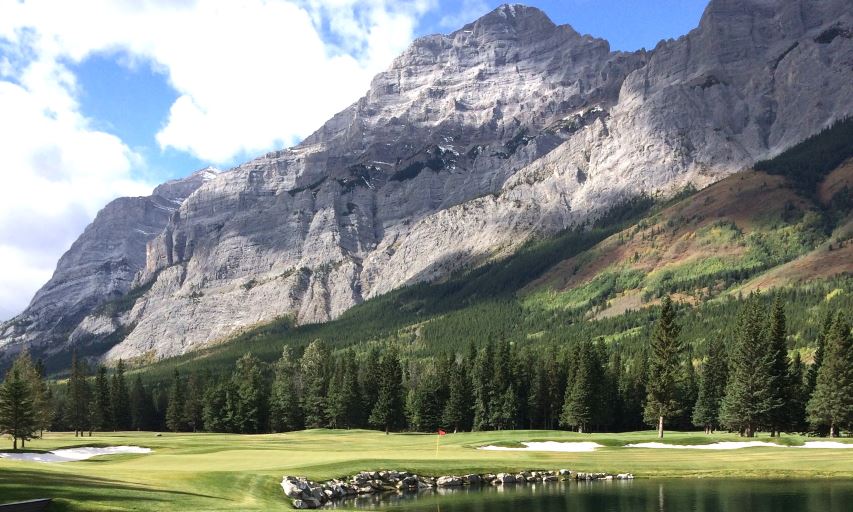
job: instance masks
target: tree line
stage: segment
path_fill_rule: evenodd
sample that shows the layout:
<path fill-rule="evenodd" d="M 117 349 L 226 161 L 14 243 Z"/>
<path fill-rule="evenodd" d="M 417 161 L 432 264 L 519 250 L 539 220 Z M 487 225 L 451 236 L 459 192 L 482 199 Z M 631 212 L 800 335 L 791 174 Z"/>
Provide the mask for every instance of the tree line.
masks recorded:
<path fill-rule="evenodd" d="M 373 428 L 386 431 L 545 429 L 566 428 L 581 432 L 638 430 L 647 426 L 685 430 L 699 427 L 709 433 L 722 428 L 752 437 L 760 430 L 778 433 L 811 431 L 836 436 L 853 423 L 853 351 L 849 325 L 841 312 L 825 317 L 818 335 L 813 362 L 807 367 L 796 350 L 789 358 L 787 321 L 782 301 L 778 297 L 768 310 L 754 293 L 743 301 L 731 339 L 720 338 L 707 342 L 707 353 L 697 358 L 683 338 L 675 305 L 666 297 L 644 349 L 628 353 L 618 341 L 582 340 L 551 346 L 495 341 L 427 357 L 403 356 L 398 343 L 368 343 L 334 351 L 321 340 L 312 341 L 299 356 L 288 346 L 271 365 L 246 352 L 228 373 L 185 372 L 175 369 L 169 381 L 145 384 L 138 373 L 129 386 L 122 361 L 111 371 L 102 365 L 92 370 L 74 356 L 68 382 L 47 384 L 40 365 L 23 352 L 8 372 L 0 389 L 0 430 L 13 436 L 13 448 L 45 429 L 72 430 L 77 434 L 116 430 L 154 430 L 253 433 L 292 431 L 304 428 Z"/>

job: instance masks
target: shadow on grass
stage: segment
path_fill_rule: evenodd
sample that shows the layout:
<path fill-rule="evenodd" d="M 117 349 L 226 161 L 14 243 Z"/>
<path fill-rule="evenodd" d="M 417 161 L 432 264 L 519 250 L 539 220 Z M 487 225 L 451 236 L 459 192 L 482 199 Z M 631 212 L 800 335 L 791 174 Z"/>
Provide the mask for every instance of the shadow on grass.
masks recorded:
<path fill-rule="evenodd" d="M 216 500 L 226 500 L 222 497 L 190 492 L 151 488 L 146 486 L 102 478 L 64 473 L 50 473 L 31 470 L 20 470 L 13 468 L 4 468 L 0 474 L 0 503 L 20 501 L 42 498 L 54 498 L 49 511 L 88 510 L 87 503 L 92 504 L 91 508 L 106 507 L 108 503 L 147 504 L 139 508 L 167 510 L 178 497 L 201 498 Z M 160 501 L 161 506 L 154 505 Z"/>

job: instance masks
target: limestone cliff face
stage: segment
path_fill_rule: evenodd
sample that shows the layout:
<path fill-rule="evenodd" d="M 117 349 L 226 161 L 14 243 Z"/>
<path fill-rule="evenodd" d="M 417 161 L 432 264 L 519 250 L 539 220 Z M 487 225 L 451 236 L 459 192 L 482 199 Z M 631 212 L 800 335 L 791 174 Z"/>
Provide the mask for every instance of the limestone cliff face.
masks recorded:
<path fill-rule="evenodd" d="M 144 269 L 135 278 L 146 290 L 120 318 L 89 315 L 76 334 L 82 339 L 123 329 L 129 334 L 109 351 L 107 358 L 176 355 L 228 336 L 242 328 L 287 314 L 304 323 L 332 319 L 360 301 L 413 281 L 437 278 L 464 264 L 474 264 L 511 250 L 530 237 L 550 233 L 595 216 L 621 200 L 645 192 L 671 192 L 691 183 L 700 187 L 792 145 L 853 111 L 853 7 L 848 0 L 713 0 L 697 28 L 678 40 L 662 41 L 652 52 L 611 53 L 608 43 L 553 24 L 539 9 L 506 5 L 451 34 L 421 38 L 374 79 L 367 94 L 294 148 L 267 154 L 208 181 L 182 203 L 160 234 L 146 245 Z"/>
<path fill-rule="evenodd" d="M 111 300 L 123 296 L 130 290 L 135 277 L 145 264 L 145 245 L 161 232 L 182 201 L 206 181 L 217 175 L 213 169 L 203 169 L 186 178 L 165 183 L 156 188 L 151 196 L 119 198 L 109 203 L 61 258 L 51 279 L 38 291 L 25 311 L 16 317 L 0 325 L 0 348 L 6 356 L 12 355 L 26 345 L 40 352 L 59 350 L 65 346 L 72 332 L 89 313 Z"/>

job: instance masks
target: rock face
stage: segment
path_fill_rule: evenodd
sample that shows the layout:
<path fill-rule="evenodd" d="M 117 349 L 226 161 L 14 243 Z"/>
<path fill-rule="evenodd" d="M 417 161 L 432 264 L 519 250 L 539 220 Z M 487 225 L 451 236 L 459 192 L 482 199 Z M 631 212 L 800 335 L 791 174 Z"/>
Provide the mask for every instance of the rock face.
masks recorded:
<path fill-rule="evenodd" d="M 13 319 L 0 325 L 0 348 L 5 356 L 13 355 L 23 346 L 46 349 L 48 354 L 61 348 L 86 316 L 109 301 L 123 296 L 130 290 L 135 277 L 144 266 L 146 260 L 145 245 L 162 231 L 171 215 L 187 197 L 205 182 L 215 177 L 218 171 L 208 168 L 199 171 L 184 179 L 171 181 L 158 186 L 149 197 L 119 198 L 109 203 L 61 258 L 50 281 L 38 291 L 25 311 Z M 105 330 L 108 335 L 113 331 L 112 327 Z"/>
<path fill-rule="evenodd" d="M 451 34 L 422 37 L 374 79 L 367 94 L 294 148 L 267 154 L 208 181 L 180 205 L 160 234 L 148 243 L 145 264 L 136 281 L 146 289 L 121 316 L 86 318 L 82 335 L 104 338 L 118 332 L 123 340 L 108 351 L 107 358 L 176 355 L 230 335 L 247 326 L 291 314 L 299 323 L 329 320 L 363 300 L 407 283 L 436 278 L 459 266 L 479 262 L 510 250 L 532 236 L 551 233 L 599 214 L 621 200 L 646 192 L 672 192 L 690 183 L 700 187 L 780 151 L 853 112 L 853 7 L 848 0 L 713 0 L 696 29 L 677 40 L 663 41 L 654 50 L 631 53 L 611 52 L 608 43 L 553 24 L 539 9 L 505 5 Z"/>

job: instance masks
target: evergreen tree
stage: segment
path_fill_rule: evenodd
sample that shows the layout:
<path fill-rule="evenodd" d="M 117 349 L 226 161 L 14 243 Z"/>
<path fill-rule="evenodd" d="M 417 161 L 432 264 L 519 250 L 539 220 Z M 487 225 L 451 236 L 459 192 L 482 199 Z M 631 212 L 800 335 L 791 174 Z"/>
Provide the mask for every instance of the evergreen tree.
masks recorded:
<path fill-rule="evenodd" d="M 270 423 L 272 431 L 279 432 L 298 430 L 302 426 L 299 402 L 296 386 L 296 367 L 290 347 L 285 346 L 279 359 L 275 364 L 274 371 L 274 379 L 271 387 L 270 400 Z"/>
<path fill-rule="evenodd" d="M 693 424 L 704 428 L 705 433 L 713 433 L 720 425 L 720 407 L 726 389 L 728 366 L 723 340 L 712 340 L 710 344 L 708 355 L 702 366 L 702 371 L 698 395 L 692 418 Z"/>
<path fill-rule="evenodd" d="M 782 430 L 789 426 L 788 416 L 789 410 L 787 405 L 791 397 L 792 391 L 788 379 L 789 367 L 788 358 L 786 318 L 781 299 L 777 296 L 773 302 L 768 333 L 771 356 L 770 376 L 771 382 L 772 408 L 768 413 L 769 425 L 772 436 L 778 436 Z"/>
<path fill-rule="evenodd" d="M 179 371 L 175 368 L 172 383 L 169 390 L 168 399 L 168 404 L 166 408 L 165 420 L 167 428 L 173 432 L 177 432 L 185 430 L 184 414 L 185 402 L 185 393 L 184 382 L 180 375 Z"/>
<path fill-rule="evenodd" d="M 72 355 L 71 373 L 68 384 L 67 423 L 75 432 L 75 437 L 82 436 L 84 431 L 88 429 L 90 424 L 89 404 L 90 392 L 86 376 L 87 371 L 84 363 L 80 362 L 77 357 L 75 351 Z"/>
<path fill-rule="evenodd" d="M 442 384 L 438 376 L 438 372 L 434 363 L 429 363 L 421 372 L 416 382 L 410 385 L 410 392 L 407 398 L 407 409 L 411 430 L 425 432 L 435 432 L 441 425 L 441 417 L 444 404 L 442 400 Z"/>
<path fill-rule="evenodd" d="M 359 376 L 363 407 L 367 414 L 372 411 L 377 401 L 379 392 L 379 385 L 381 370 L 381 354 L 377 346 L 371 346 L 367 352 L 365 359 L 359 369 Z"/>
<path fill-rule="evenodd" d="M 597 372 L 594 367 L 597 362 L 593 351 L 592 342 L 584 341 L 579 345 L 576 355 L 572 382 L 567 382 L 564 405 L 560 420 L 561 425 L 572 428 L 576 428 L 579 433 L 588 432 L 588 427 L 594 419 L 595 405 L 595 387 L 598 383 L 594 380 Z"/>
<path fill-rule="evenodd" d="M 36 424 L 36 430 L 41 431 L 49 428 L 53 413 L 49 394 L 49 389 L 44 378 L 44 367 L 41 361 L 34 363 L 31 358 L 28 351 L 25 348 L 19 355 L 13 363 L 11 370 L 17 370 L 20 376 L 27 384 L 32 402 L 33 412 Z"/>
<path fill-rule="evenodd" d="M 812 365 L 809 368 L 806 377 L 806 391 L 809 398 L 814 392 L 817 381 L 817 375 L 822 364 L 825 342 L 831 331 L 834 319 L 831 313 L 827 312 L 823 319 L 822 327 L 818 334 L 815 345 L 815 351 Z"/>
<path fill-rule="evenodd" d="M 209 432 L 227 432 L 232 429 L 227 416 L 229 388 L 230 380 L 219 379 L 218 381 L 209 383 L 204 393 L 202 413 L 204 429 Z"/>
<path fill-rule="evenodd" d="M 133 383 L 130 394 L 131 428 L 138 431 L 152 428 L 152 409 L 151 398 L 142 382 L 141 378 L 138 374 Z"/>
<path fill-rule="evenodd" d="M 325 404 L 328 390 L 328 363 L 330 356 L 325 344 L 319 340 L 315 340 L 308 345 L 301 360 L 301 372 L 303 393 L 302 400 L 302 407 L 306 428 L 322 428 L 328 426 L 328 421 Z"/>
<path fill-rule="evenodd" d="M 747 437 L 752 437 L 759 426 L 768 422 L 769 413 L 777 407 L 773 391 L 772 367 L 773 358 L 764 329 L 764 311 L 760 304 L 757 294 L 753 292 L 744 304 L 738 326 L 737 336 L 730 355 L 729 366 L 729 375 L 725 396 L 721 405 L 720 419 L 723 424 Z"/>
<path fill-rule="evenodd" d="M 232 426 L 238 433 L 261 433 L 268 424 L 269 413 L 268 408 L 268 394 L 262 362 L 249 351 L 237 361 L 235 371 L 232 377 L 232 389 L 234 393 L 234 397 L 231 408 L 231 420 Z"/>
<path fill-rule="evenodd" d="M 94 386 L 94 399 L 91 411 L 93 429 L 101 431 L 113 430 L 114 423 L 111 418 L 112 408 L 110 397 L 110 389 L 108 380 L 106 367 L 99 365 L 96 375 Z"/>
<path fill-rule="evenodd" d="M 490 340 L 482 350 L 478 353 L 474 362 L 472 374 L 472 379 L 474 395 L 474 408 L 473 430 L 478 431 L 489 430 L 491 427 L 490 420 L 491 414 L 490 407 L 493 394 L 491 386 L 493 381 L 494 361 L 494 345 Z"/>
<path fill-rule="evenodd" d="M 18 369 L 13 368 L 7 375 L 3 383 L 0 387 L 0 434 L 7 434 L 12 437 L 13 449 L 18 450 L 17 442 L 21 440 L 21 447 L 25 448 L 25 442 L 33 437 L 37 429 L 35 413 L 33 407 L 32 393 L 29 383 L 21 377 Z"/>
<path fill-rule="evenodd" d="M 807 400 L 805 378 L 806 371 L 799 352 L 795 352 L 794 357 L 790 366 L 787 380 L 789 387 L 789 394 L 788 401 L 785 406 L 786 412 L 785 414 L 786 426 L 796 432 L 801 432 L 805 430 L 805 408 Z"/>
<path fill-rule="evenodd" d="M 649 371 L 646 389 L 647 395 L 644 410 L 644 417 L 647 422 L 657 425 L 658 437 L 662 439 L 664 432 L 664 422 L 666 418 L 678 415 L 682 411 L 683 405 L 679 400 L 682 396 L 680 388 L 684 377 L 683 358 L 684 345 L 679 337 L 680 327 L 676 322 L 676 313 L 671 300 L 668 296 L 663 299 L 660 316 L 652 337 L 650 346 Z"/>
<path fill-rule="evenodd" d="M 828 425 L 830 437 L 836 437 L 840 428 L 853 422 L 853 346 L 851 342 L 850 326 L 839 311 L 826 338 L 822 364 L 817 374 L 815 391 L 807 405 L 808 421 L 813 425 Z"/>
<path fill-rule="evenodd" d="M 202 399 L 204 386 L 201 378 L 197 374 L 193 373 L 187 378 L 183 416 L 184 422 L 189 431 L 195 432 L 203 427 L 203 415 L 202 417 L 203 408 Z"/>
<path fill-rule="evenodd" d="M 110 391 L 110 399 L 112 407 L 111 415 L 114 430 L 126 430 L 130 428 L 131 419 L 130 414 L 130 403 L 125 374 L 125 365 L 122 359 L 119 359 L 115 371 L 112 376 Z"/>
<path fill-rule="evenodd" d="M 384 429 L 386 434 L 391 430 L 395 430 L 401 427 L 402 420 L 404 416 L 404 409 L 402 381 L 402 368 L 395 347 L 389 347 L 382 356 L 380 365 L 381 371 L 379 383 L 379 391 L 377 401 L 369 417 L 369 423 L 376 428 Z"/>
<path fill-rule="evenodd" d="M 458 363 L 454 362 L 451 366 L 449 380 L 448 398 L 443 411 L 441 422 L 443 426 L 455 432 L 469 428 L 472 421 L 472 413 L 470 387 L 470 383 L 466 366 L 467 361 L 464 360 Z"/>

